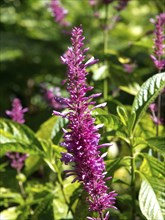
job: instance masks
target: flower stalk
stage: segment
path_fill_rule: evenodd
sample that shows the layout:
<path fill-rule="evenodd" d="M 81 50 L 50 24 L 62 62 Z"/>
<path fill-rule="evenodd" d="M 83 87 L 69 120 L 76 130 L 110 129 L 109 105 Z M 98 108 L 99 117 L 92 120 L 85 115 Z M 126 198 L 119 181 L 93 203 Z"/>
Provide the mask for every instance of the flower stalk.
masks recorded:
<path fill-rule="evenodd" d="M 105 164 L 103 159 L 106 155 L 101 155 L 99 150 L 100 146 L 99 143 L 100 135 L 98 131 L 101 126 L 95 126 L 95 120 L 92 116 L 92 112 L 95 108 L 104 107 L 105 103 L 94 106 L 95 102 L 91 100 L 101 95 L 99 94 L 94 94 L 88 97 L 86 93 L 94 88 L 86 84 L 86 75 L 87 77 L 86 67 L 99 61 L 93 58 L 85 63 L 85 53 L 88 49 L 83 48 L 84 44 L 83 42 L 85 38 L 83 35 L 83 31 L 81 27 L 75 27 L 72 31 L 72 35 L 71 39 L 72 43 L 72 47 L 69 47 L 67 53 L 61 57 L 62 61 L 68 66 L 67 77 L 67 90 L 69 93 L 69 98 L 63 100 L 69 110 L 66 114 L 59 113 L 56 111 L 52 112 L 56 115 L 61 115 L 69 120 L 67 130 L 63 129 L 64 133 L 64 141 L 60 144 L 67 149 L 67 153 L 62 153 L 61 161 L 67 164 L 71 164 L 72 168 L 71 170 L 65 170 L 66 176 L 74 176 L 73 182 L 78 181 L 81 183 L 88 194 L 87 201 L 89 205 L 89 210 L 92 211 L 97 212 L 101 219 L 104 220 L 103 215 L 106 209 L 111 208 L 115 208 L 114 206 L 116 194 L 114 191 L 110 192 L 109 191 L 105 181 L 109 179 L 106 177 Z"/>

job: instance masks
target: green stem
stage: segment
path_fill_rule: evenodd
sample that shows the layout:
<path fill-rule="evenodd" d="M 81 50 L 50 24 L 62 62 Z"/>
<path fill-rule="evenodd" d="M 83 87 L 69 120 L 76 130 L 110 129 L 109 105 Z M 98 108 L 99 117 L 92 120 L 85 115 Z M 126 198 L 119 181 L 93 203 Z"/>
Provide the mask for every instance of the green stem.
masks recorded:
<path fill-rule="evenodd" d="M 132 143 L 130 147 L 131 147 L 131 186 L 132 202 L 132 218 L 130 219 L 135 220 L 136 216 L 136 201 L 135 186 L 135 160 L 134 156 L 133 143 Z"/>
<path fill-rule="evenodd" d="M 104 37 L 104 45 L 103 49 L 104 55 L 106 54 L 108 47 L 108 27 L 107 29 L 108 21 L 108 6 L 106 3 L 105 8 L 105 16 L 104 29 L 103 33 Z M 107 100 L 108 96 L 108 78 L 106 77 L 103 81 L 103 92 L 104 100 Z"/>
<path fill-rule="evenodd" d="M 108 22 L 108 5 L 105 5 L 105 15 L 104 28 L 103 26 L 104 30 L 104 33 L 103 31 L 104 37 L 104 54 L 105 54 L 108 48 L 108 26 L 107 28 Z"/>
<path fill-rule="evenodd" d="M 104 100 L 107 100 L 108 98 L 108 78 L 105 78 L 103 82 L 103 87 L 104 91 L 103 92 L 104 96 Z"/>
<path fill-rule="evenodd" d="M 20 180 L 18 180 L 18 184 L 20 189 L 21 194 L 24 200 L 25 198 L 26 200 L 26 195 L 23 184 Z M 17 170 L 17 174 L 19 175 L 20 173 L 21 172 Z"/>
<path fill-rule="evenodd" d="M 157 118 L 156 131 L 156 136 L 159 136 L 159 121 L 161 117 L 160 118 L 161 108 L 161 94 L 159 94 L 157 104 L 158 109 L 157 114 Z"/>

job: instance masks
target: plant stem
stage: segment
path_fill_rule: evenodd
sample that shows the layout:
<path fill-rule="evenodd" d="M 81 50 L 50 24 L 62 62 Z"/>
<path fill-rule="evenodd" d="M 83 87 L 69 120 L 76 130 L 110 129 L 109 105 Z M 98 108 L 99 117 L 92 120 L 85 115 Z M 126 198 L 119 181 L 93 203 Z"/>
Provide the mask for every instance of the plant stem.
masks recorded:
<path fill-rule="evenodd" d="M 159 121 L 161 117 L 160 118 L 161 108 L 161 94 L 159 94 L 157 104 L 158 109 L 157 114 L 157 118 L 156 131 L 156 136 L 159 136 Z"/>
<path fill-rule="evenodd" d="M 103 92 L 104 96 L 104 100 L 107 100 L 108 98 L 108 78 L 105 78 L 103 82 L 103 86 L 104 90 Z"/>
<path fill-rule="evenodd" d="M 100 220 L 104 220 L 102 213 L 103 212 L 99 212 L 100 218 Z"/>
<path fill-rule="evenodd" d="M 104 28 L 103 26 L 104 30 L 103 32 L 104 38 L 104 46 L 103 50 L 105 56 L 106 53 L 108 48 L 108 26 L 107 28 L 108 22 L 108 6 L 106 3 L 105 8 L 105 17 Z M 108 96 L 108 78 L 106 77 L 103 81 L 103 92 L 104 100 L 107 100 Z"/>
<path fill-rule="evenodd" d="M 24 200 L 26 198 L 26 194 L 24 189 L 23 184 L 20 180 L 18 180 L 18 184 L 20 189 L 21 194 Z M 17 170 L 17 174 L 19 175 L 20 173 L 21 172 Z"/>
<path fill-rule="evenodd" d="M 104 28 L 103 26 L 104 30 L 104 33 L 103 31 L 104 37 L 104 56 L 108 48 L 108 26 L 107 28 L 108 24 L 108 6 L 106 3 L 105 8 L 105 15 Z"/>
<path fill-rule="evenodd" d="M 132 218 L 130 219 L 135 220 L 136 214 L 136 202 L 135 187 L 135 162 L 134 155 L 133 144 L 131 144 L 130 148 L 131 146 L 131 186 L 132 202 Z"/>

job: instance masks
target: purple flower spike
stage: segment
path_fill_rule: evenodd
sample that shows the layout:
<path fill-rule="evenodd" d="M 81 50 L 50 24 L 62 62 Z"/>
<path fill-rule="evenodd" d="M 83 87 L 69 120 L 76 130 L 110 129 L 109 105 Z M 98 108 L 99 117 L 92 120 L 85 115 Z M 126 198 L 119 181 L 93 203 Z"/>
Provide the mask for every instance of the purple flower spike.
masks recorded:
<path fill-rule="evenodd" d="M 69 110 L 66 114 L 61 114 L 61 116 L 66 117 L 69 121 L 68 127 L 68 131 L 64 129 L 64 142 L 60 144 L 65 147 L 68 153 L 62 153 L 62 157 L 61 160 L 66 164 L 71 164 L 73 169 L 66 171 L 67 176 L 74 175 L 75 179 L 71 182 L 73 182 L 77 180 L 83 184 L 84 188 L 88 193 L 88 197 L 87 200 L 89 204 L 89 210 L 94 211 L 100 213 L 109 208 L 114 208 L 115 198 L 117 194 L 113 191 L 114 192 L 108 192 L 108 187 L 106 186 L 105 169 L 105 164 L 103 160 L 104 154 L 101 156 L 99 150 L 100 146 L 107 146 L 107 144 L 103 145 L 99 145 L 100 134 L 98 132 L 99 127 L 94 124 L 95 120 L 92 116 L 92 110 L 98 107 L 104 107 L 105 103 L 96 106 L 92 106 L 94 102 L 90 100 L 101 95 L 99 94 L 92 95 L 87 97 L 86 93 L 90 90 L 92 90 L 92 87 L 87 85 L 86 80 L 87 73 L 86 68 L 87 64 L 91 63 L 95 63 L 94 58 L 88 62 L 85 62 L 84 48 L 83 50 L 84 42 L 83 31 L 81 27 L 75 27 L 72 31 L 72 35 L 71 39 L 72 43 L 72 47 L 68 47 L 68 52 L 61 58 L 64 63 L 68 66 L 67 77 L 67 90 L 71 96 L 65 101 Z M 60 115 L 59 112 L 54 111 L 54 115 Z"/>
<path fill-rule="evenodd" d="M 165 21 L 165 13 L 161 13 L 160 15 L 156 17 L 156 21 L 152 20 L 151 22 L 155 24 L 155 30 L 154 35 L 155 33 L 154 44 L 154 55 L 151 55 L 151 58 L 154 63 L 155 67 L 157 68 L 159 72 L 163 69 L 165 68 L 165 58 L 163 58 L 165 45 L 164 42 L 164 33 L 163 33 Z"/>
<path fill-rule="evenodd" d="M 65 16 L 67 15 L 68 11 L 62 7 L 59 0 L 52 0 L 50 4 L 50 8 L 52 12 L 52 14 L 54 17 L 55 21 L 61 25 L 62 26 L 68 26 L 70 25 L 69 22 L 65 21 Z"/>
<path fill-rule="evenodd" d="M 23 108 L 19 99 L 18 98 L 14 98 L 12 104 L 12 109 L 11 111 L 7 110 L 6 113 L 12 120 L 21 124 L 23 124 L 25 122 L 24 117 L 24 113 L 28 111 L 28 108 Z M 24 161 L 26 160 L 27 156 L 27 154 L 23 154 L 16 152 L 9 152 L 5 155 L 11 160 L 11 167 L 15 168 L 18 171 L 16 172 L 20 172 L 22 168 L 24 165 Z"/>
<path fill-rule="evenodd" d="M 24 113 L 28 111 L 28 108 L 23 108 L 19 99 L 18 98 L 14 98 L 16 99 L 13 99 L 12 105 L 12 109 L 11 111 L 7 110 L 6 113 L 12 120 L 17 122 L 21 124 L 23 124 L 25 122 L 24 117 Z"/>
<path fill-rule="evenodd" d="M 23 154 L 16 152 L 18 153 L 13 153 L 9 152 L 5 155 L 11 160 L 11 167 L 15 168 L 18 172 L 20 172 L 24 165 L 24 161 L 26 160 L 27 156 L 27 154 Z"/>

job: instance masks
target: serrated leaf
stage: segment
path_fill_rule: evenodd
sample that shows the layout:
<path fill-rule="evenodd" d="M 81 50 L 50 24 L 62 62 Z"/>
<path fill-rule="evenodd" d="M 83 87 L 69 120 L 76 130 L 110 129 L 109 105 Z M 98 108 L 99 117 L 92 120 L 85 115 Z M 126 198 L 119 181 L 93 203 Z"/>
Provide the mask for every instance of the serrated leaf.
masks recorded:
<path fill-rule="evenodd" d="M 58 144 L 63 134 L 62 129 L 67 123 L 67 119 L 61 118 L 63 117 L 54 116 L 52 117 L 41 125 L 39 129 L 36 134 L 38 138 L 39 137 L 43 139 L 49 139 L 53 140 L 54 143 Z"/>
<path fill-rule="evenodd" d="M 153 137 L 146 140 L 148 145 L 153 149 L 157 151 L 164 156 L 165 156 L 165 136 L 161 137 Z"/>
<path fill-rule="evenodd" d="M 159 94 L 161 90 L 165 87 L 165 72 L 161 73 L 159 73 L 151 77 L 145 82 L 144 82 L 135 98 L 132 107 L 132 111 L 131 109 L 132 114 L 136 114 L 136 118 L 134 124 L 134 129 L 148 107 L 154 100 Z"/>
<path fill-rule="evenodd" d="M 137 94 L 140 89 L 140 87 L 138 83 L 134 82 L 132 84 L 128 84 L 128 86 L 119 86 L 119 87 L 121 90 L 126 92 L 132 95 L 137 95 Z"/>
<path fill-rule="evenodd" d="M 141 153 L 141 154 L 143 157 L 144 158 L 140 168 L 140 171 L 144 174 L 148 176 L 153 176 L 158 178 L 162 178 L 165 177 L 165 174 L 164 163 L 157 159 L 152 156 L 151 156 L 146 153 Z"/>
<path fill-rule="evenodd" d="M 144 158 L 144 159 L 140 168 L 140 172 L 139 172 L 142 178 L 142 183 L 139 194 L 139 201 L 141 210 L 145 217 L 149 220 L 155 219 L 156 220 L 158 219 L 163 220 L 163 216 L 165 213 L 165 203 L 163 202 L 165 198 L 165 194 L 164 189 L 165 180 L 164 178 L 165 176 L 164 163 L 153 157 L 148 155 L 147 153 L 143 153 L 145 154 L 141 154 Z"/>
<path fill-rule="evenodd" d="M 164 220 L 163 214 L 165 210 L 165 206 L 163 202 L 165 198 L 164 189 L 164 182 L 160 182 L 162 181 L 160 179 L 151 177 L 145 176 L 142 174 L 141 174 L 143 181 L 142 179 L 141 187 L 139 193 L 139 202 L 140 208 L 143 214 L 147 219 L 148 220 Z"/>
<path fill-rule="evenodd" d="M 42 155 L 42 147 L 39 141 L 36 137 L 34 132 L 29 128 L 25 125 L 17 123 L 7 119 L 0 119 L 0 126 L 1 144 L 0 143 L 1 148 L 0 155 L 4 155 L 5 153 L 9 151 L 13 151 L 25 153 Z"/>
<path fill-rule="evenodd" d="M 107 131 L 114 130 L 116 130 L 124 125 L 122 123 L 119 118 L 120 117 L 118 117 L 115 115 L 111 114 L 107 114 L 106 111 L 105 111 L 101 109 L 97 109 L 93 111 L 92 114 L 96 119 L 96 124 L 104 124 L 104 125 L 107 129 Z"/>

